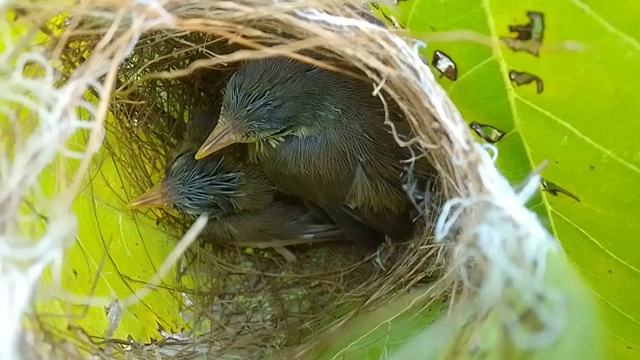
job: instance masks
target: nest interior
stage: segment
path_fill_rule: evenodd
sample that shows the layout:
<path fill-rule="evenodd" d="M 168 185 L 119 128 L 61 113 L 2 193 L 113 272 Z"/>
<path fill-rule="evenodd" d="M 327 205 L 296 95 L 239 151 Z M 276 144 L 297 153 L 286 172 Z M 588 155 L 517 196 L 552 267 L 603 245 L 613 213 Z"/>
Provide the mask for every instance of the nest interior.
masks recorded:
<path fill-rule="evenodd" d="M 228 355 L 245 358 L 272 357 L 301 345 L 312 343 L 318 335 L 332 329 L 349 317 L 373 307 L 419 282 L 432 281 L 444 265 L 435 260 L 440 249 L 434 246 L 428 232 L 408 244 L 385 245 L 375 254 L 345 242 L 294 247 L 297 263 L 287 264 L 272 249 L 255 249 L 251 251 L 233 246 L 210 245 L 205 238 L 185 254 L 178 276 L 188 272 L 197 282 L 178 290 L 187 300 L 182 308 L 175 309 L 194 326 L 180 339 L 165 339 L 166 353 L 180 356 L 206 353 L 221 358 Z M 330 32 L 293 15 L 292 11 L 303 4 L 260 9 L 243 3 L 233 6 L 228 3 L 214 2 L 181 3 L 167 10 L 174 20 L 171 25 L 151 26 L 137 38 L 123 61 L 118 61 L 113 90 L 98 94 L 102 99 L 108 94 L 110 117 L 104 122 L 108 134 L 103 146 L 132 187 L 126 190 L 131 199 L 160 180 L 173 149 L 183 140 L 186 123 L 195 109 L 207 102 L 217 103 L 226 82 L 241 62 L 277 53 L 290 54 L 303 49 L 329 50 L 333 55 L 362 69 L 374 83 L 383 83 L 386 71 L 398 71 L 375 55 L 385 51 L 367 31 L 341 30 L 337 28 Z M 110 31 L 126 35 L 131 23 L 119 23 L 92 8 L 78 9 L 72 15 L 56 47 L 68 75 L 64 81 L 73 81 L 73 73 L 93 57 L 104 56 L 104 36 Z M 144 216 L 164 225 L 167 231 L 180 237 L 191 223 L 166 210 L 135 213 L 133 220 Z M 414 99 L 404 98 L 392 82 L 384 86 L 415 123 L 420 121 L 410 110 Z M 371 20 L 370 16 L 342 5 L 324 5 L 335 13 L 351 18 Z M 105 339 L 119 352 L 132 351 L 129 339 Z M 432 141 L 423 137 L 416 143 L 424 148 Z M 365 60 L 355 55 L 356 51 L 368 52 Z M 434 164 L 441 160 L 438 155 L 428 154 Z M 440 196 L 445 197 L 448 187 L 443 185 Z M 448 165 L 443 162 L 436 166 L 440 171 Z M 342 48 L 345 43 L 355 44 L 351 49 Z M 144 349 L 146 344 L 139 344 L 133 349 Z M 429 127 L 425 119 L 421 126 Z M 339 44 L 330 41 L 340 38 Z"/>

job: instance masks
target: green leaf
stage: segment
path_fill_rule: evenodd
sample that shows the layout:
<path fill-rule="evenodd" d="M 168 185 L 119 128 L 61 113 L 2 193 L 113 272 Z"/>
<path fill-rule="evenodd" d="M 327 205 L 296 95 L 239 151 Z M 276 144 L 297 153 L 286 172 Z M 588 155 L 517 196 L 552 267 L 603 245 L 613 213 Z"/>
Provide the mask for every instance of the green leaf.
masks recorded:
<path fill-rule="evenodd" d="M 554 359 L 563 360 L 568 359 L 595 360 L 603 358 L 602 327 L 597 316 L 583 316 L 590 313 L 594 305 L 588 290 L 578 278 L 564 256 L 559 253 L 550 253 L 548 257 L 546 283 L 567 291 L 561 298 L 561 302 L 567 310 L 566 314 L 569 321 L 564 323 L 561 318 L 560 336 L 549 347 L 536 347 L 536 351 L 521 350 L 514 346 L 508 329 L 503 326 L 503 319 L 497 306 L 488 314 L 479 315 L 474 312 L 473 302 L 456 307 L 433 324 L 398 349 L 390 359 L 395 360 L 413 358 L 412 354 L 423 353 L 422 359 L 463 359 L 467 358 L 484 359 Z M 536 325 L 535 317 L 523 317 L 520 323 L 534 330 Z M 460 320 L 464 320 L 464 325 L 459 329 Z M 552 333 L 550 338 L 556 335 Z"/>
<path fill-rule="evenodd" d="M 428 303 L 427 287 L 417 288 L 411 293 L 402 295 L 371 313 L 364 313 L 349 321 L 337 331 L 321 339 L 314 347 L 309 358 L 318 360 L 341 359 L 388 359 L 397 360 L 418 358 L 424 360 L 451 359 L 567 359 L 596 360 L 604 358 L 602 325 L 598 316 L 590 316 L 594 308 L 594 302 L 589 290 L 578 277 L 564 255 L 558 252 L 549 252 L 547 260 L 546 284 L 564 290 L 560 298 L 561 307 L 567 310 L 565 314 L 568 320 L 560 319 L 560 336 L 551 333 L 552 345 L 538 348 L 534 351 L 518 349 L 511 341 L 511 336 L 503 325 L 499 306 L 487 314 L 477 314 L 474 301 L 448 310 L 447 301 L 439 300 Z M 534 329 L 537 323 L 534 319 L 523 317 L 522 325 Z M 516 300 L 520 295 L 512 294 Z"/>
<path fill-rule="evenodd" d="M 52 300 L 38 302 L 38 314 L 47 314 L 40 317 L 40 321 L 64 333 L 75 327 L 83 329 L 86 333 L 99 339 L 107 334 L 110 324 L 104 308 L 117 298 L 122 307 L 120 320 L 111 336 L 123 340 L 130 336 L 137 341 L 146 342 L 162 338 L 159 328 L 167 332 L 178 332 L 185 326 L 178 310 L 182 302 L 180 294 L 175 291 L 177 275 L 171 272 L 145 297 L 127 307 L 122 304 L 123 300 L 146 286 L 155 275 L 162 263 L 173 248 L 176 240 L 157 227 L 150 219 L 139 214 L 135 216 L 126 206 L 126 200 L 137 194 L 126 194 L 131 187 L 104 146 L 94 158 L 92 169 L 86 185 L 73 204 L 73 210 L 79 221 L 79 232 L 76 240 L 65 254 L 65 263 L 61 270 L 60 279 L 64 291 L 81 299 L 72 304 L 66 302 L 63 294 L 58 293 Z M 52 193 L 57 182 L 63 179 L 54 166 L 42 175 L 42 187 L 47 192 Z M 85 134 L 80 132 L 71 143 L 85 144 Z M 66 159 L 67 169 L 73 172 L 77 164 Z M 107 133 L 107 142 L 114 143 L 113 134 Z M 45 282 L 51 284 L 51 272 L 45 275 Z M 101 303 L 93 298 L 109 300 L 107 304 Z"/>
<path fill-rule="evenodd" d="M 115 300 L 121 301 L 144 287 L 155 276 L 158 269 L 174 247 L 176 239 L 168 235 L 148 218 L 127 209 L 125 201 L 135 194 L 125 193 L 132 187 L 121 172 L 126 171 L 116 165 L 104 146 L 94 158 L 89 175 L 81 192 L 74 201 L 72 209 L 79 222 L 77 237 L 64 256 L 64 262 L 59 274 L 47 269 L 42 277 L 43 291 L 36 296 L 37 324 L 31 323 L 25 325 L 44 328 L 48 331 L 59 335 L 66 340 L 77 334 L 76 328 L 81 328 L 87 335 L 95 337 L 98 342 L 107 334 L 110 324 L 104 308 Z M 149 294 L 130 305 L 122 304 L 120 320 L 112 333 L 112 338 L 125 339 L 130 335 L 135 341 L 146 342 L 161 338 L 160 327 L 167 332 L 177 332 L 186 327 L 178 311 L 183 302 L 180 294 L 175 291 L 177 275 L 171 272 Z M 67 181 L 71 181 L 78 164 L 76 160 L 60 157 L 40 175 L 41 191 L 51 197 L 60 189 L 64 189 Z M 33 24 L 8 11 L 5 15 L 10 21 L 1 23 L 8 36 L 17 44 L 45 44 L 49 40 L 48 35 L 39 30 L 33 40 L 27 36 Z M 36 229 L 32 220 L 23 225 L 22 231 L 35 237 L 44 235 L 46 214 L 42 214 L 43 220 Z M 78 132 L 69 142 L 68 148 L 82 152 L 86 144 L 86 132 Z M 51 19 L 47 29 L 56 34 L 61 32 L 67 14 L 61 14 Z M 33 130 L 29 110 L 24 108 L 19 114 L 22 121 L 20 125 L 26 135 Z M 36 207 L 23 206 L 21 210 L 26 214 L 32 215 Z M 0 117 L 0 138 L 5 134 L 1 132 L 3 126 L 13 126 Z M 111 132 L 107 132 L 106 143 L 117 144 Z M 16 142 L 13 131 L 5 131 L 9 141 Z M 0 40 L 0 51 L 7 50 L 7 44 Z M 183 276 L 181 285 L 189 286 Z M 81 337 L 81 341 L 87 342 L 87 338 Z M 106 121 L 116 121 L 111 117 Z"/>
<path fill-rule="evenodd" d="M 310 358 L 319 360 L 338 359 L 378 359 L 385 358 L 408 340 L 413 338 L 440 316 L 447 307 L 445 300 L 432 299 L 428 306 L 424 306 L 430 299 L 425 295 L 427 288 L 422 289 L 418 288 L 414 292 L 402 294 L 389 303 L 372 312 L 360 315 L 349 321 L 335 333 L 331 333 L 317 343 L 314 347 Z"/>
<path fill-rule="evenodd" d="M 589 285 L 605 318 L 610 353 L 617 358 L 640 358 L 640 308 L 637 300 L 640 295 L 640 253 L 637 249 L 640 226 L 640 146 L 638 140 L 640 104 L 636 96 L 640 83 L 640 30 L 637 25 L 640 3 L 567 0 L 514 1 L 510 0 L 420 0 L 401 2 L 395 15 L 400 25 L 411 30 L 413 36 L 424 39 L 428 46 L 424 54 L 431 63 L 436 50 L 448 55 L 458 68 L 455 82 L 443 76 L 439 80 L 468 122 L 490 125 L 505 134 L 496 144 L 500 153 L 496 164 L 513 184 L 520 183 L 535 166 L 548 159 L 549 164 L 542 174 L 548 189 L 530 203 L 561 242 L 568 257 Z M 531 21 L 527 12 L 541 13 L 542 22 L 535 18 L 530 29 L 525 28 Z M 519 36 L 510 26 L 520 26 L 522 40 L 503 40 Z"/>

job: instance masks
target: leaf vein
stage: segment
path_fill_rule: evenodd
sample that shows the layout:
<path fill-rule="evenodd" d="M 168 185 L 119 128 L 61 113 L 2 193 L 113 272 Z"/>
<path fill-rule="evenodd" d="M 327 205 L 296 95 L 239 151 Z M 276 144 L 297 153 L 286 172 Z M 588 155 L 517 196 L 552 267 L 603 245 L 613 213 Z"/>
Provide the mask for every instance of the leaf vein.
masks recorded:
<path fill-rule="evenodd" d="M 632 343 L 625 339 L 610 331 L 608 331 L 608 335 L 609 334 L 619 340 L 637 349 L 638 349 L 638 346 L 636 344 Z"/>
<path fill-rule="evenodd" d="M 492 57 L 496 58 L 501 72 L 506 92 L 510 110 L 512 115 L 513 123 L 515 130 L 521 133 L 521 127 L 515 102 L 515 95 L 509 78 L 507 66 L 502 55 L 502 50 L 499 37 L 497 31 L 490 4 L 490 0 L 482 0 L 482 5 L 484 10 L 490 37 L 491 39 Z M 557 232 L 551 214 L 551 208 L 549 203 L 545 196 L 542 196 L 542 200 L 545 206 L 547 218 L 548 218 L 550 227 L 553 231 L 553 235 L 557 238 Z M 521 140 L 529 162 L 530 169 L 533 169 L 537 166 L 534 166 L 530 149 L 527 145 L 525 138 L 521 136 Z"/>
<path fill-rule="evenodd" d="M 417 3 L 418 5 L 419 1 L 413 1 L 411 8 L 410 8 L 408 16 L 406 22 L 407 25 L 412 24 L 411 19 L 412 21 L 413 16 L 416 11 Z"/>
<path fill-rule="evenodd" d="M 467 71 L 466 71 L 454 82 L 453 83 L 449 89 L 449 92 L 450 96 L 457 84 L 458 84 L 464 79 L 483 66 L 489 63 L 490 63 L 490 61 L 495 59 L 496 58 L 492 55 L 487 58 L 479 63 L 478 63 L 471 68 Z"/>
<path fill-rule="evenodd" d="M 594 294 L 600 299 L 608 306 L 609 306 L 631 321 L 635 323 L 640 325 L 640 321 L 637 320 L 629 315 L 619 308 L 614 305 L 610 302 L 606 300 L 603 296 L 598 293 L 594 291 L 591 292 Z M 628 339 L 623 341 L 628 342 Z"/>
<path fill-rule="evenodd" d="M 520 101 L 541 113 L 545 115 L 559 124 L 563 126 L 572 132 L 577 136 L 589 144 L 634 172 L 640 175 L 640 168 L 639 168 L 631 163 L 616 155 L 610 150 L 607 149 L 590 138 L 582 133 L 577 129 L 567 122 L 547 111 L 527 100 L 517 95 L 515 95 Z"/>
<path fill-rule="evenodd" d="M 633 271 L 640 273 L 640 269 L 639 269 L 620 258 L 605 247 L 601 243 L 579 226 L 563 215 L 559 212 L 552 208 L 551 207 L 551 211 L 558 216 L 568 223 L 573 226 L 582 233 L 590 240 L 611 257 L 627 267 Z"/>
<path fill-rule="evenodd" d="M 587 14 L 589 15 L 609 31 L 614 34 L 618 36 L 634 47 L 636 50 L 640 51 L 640 42 L 634 38 L 628 35 L 615 27 L 591 9 L 589 6 L 578 0 L 572 0 L 572 3 L 581 9 Z"/>
<path fill-rule="evenodd" d="M 468 17 L 472 15 L 473 13 L 474 12 L 478 10 L 482 10 L 482 4 L 479 4 L 475 7 L 467 10 L 462 14 L 456 17 L 452 17 L 447 19 L 447 22 L 442 23 L 439 27 L 439 28 L 443 29 L 451 27 L 452 24 L 455 24 Z"/>

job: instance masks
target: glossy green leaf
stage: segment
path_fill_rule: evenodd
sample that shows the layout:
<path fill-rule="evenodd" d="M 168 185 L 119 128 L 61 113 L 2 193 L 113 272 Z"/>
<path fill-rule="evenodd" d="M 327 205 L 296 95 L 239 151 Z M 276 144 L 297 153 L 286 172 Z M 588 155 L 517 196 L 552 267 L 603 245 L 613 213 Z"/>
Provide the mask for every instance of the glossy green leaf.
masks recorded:
<path fill-rule="evenodd" d="M 640 105 L 636 96 L 640 81 L 640 28 L 636 26 L 640 3 L 562 0 L 517 1 L 509 0 L 418 0 L 401 2 L 394 15 L 401 26 L 411 30 L 412 36 L 424 39 L 428 46 L 424 53 L 431 64 L 436 50 L 448 56 L 455 65 L 457 76 L 454 81 L 442 75 L 439 80 L 468 122 L 490 126 L 505 134 L 495 143 L 501 153 L 496 165 L 516 185 L 535 167 L 547 159 L 550 163 L 543 173 L 547 190 L 530 204 L 540 215 L 562 244 L 570 260 L 590 286 L 605 318 L 609 350 L 615 358 L 640 358 L 640 306 L 637 299 L 640 294 L 640 255 L 638 251 L 640 223 L 640 144 L 638 140 Z M 493 133 L 484 126 L 483 136 Z"/>

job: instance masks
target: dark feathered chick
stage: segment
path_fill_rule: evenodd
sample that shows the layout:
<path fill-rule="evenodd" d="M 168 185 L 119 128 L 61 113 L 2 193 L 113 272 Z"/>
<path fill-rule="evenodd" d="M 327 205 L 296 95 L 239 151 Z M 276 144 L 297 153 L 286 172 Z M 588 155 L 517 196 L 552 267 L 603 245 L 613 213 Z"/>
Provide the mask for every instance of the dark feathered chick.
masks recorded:
<path fill-rule="evenodd" d="M 384 105 L 378 97 L 372 95 L 373 87 L 365 82 L 285 57 L 276 57 L 247 62 L 232 76 L 226 88 L 218 123 L 195 157 L 202 158 L 233 144 L 248 143 L 251 154 L 261 165 L 264 171 L 281 191 L 301 197 L 323 209 L 339 224 L 355 220 L 398 241 L 406 240 L 413 232 L 413 206 L 403 187 L 406 164 L 402 162 L 412 157 L 407 149 L 400 147 L 392 136 L 390 128 L 384 124 L 385 114 Z M 412 177 L 425 180 L 432 177 L 433 170 L 425 160 L 418 160 Z M 410 135 L 410 127 L 392 107 L 391 118 L 400 134 Z"/>
<path fill-rule="evenodd" d="M 292 260 L 290 253 L 282 251 L 281 246 L 318 241 L 340 240 L 342 232 L 334 225 L 324 223 L 315 218 L 303 204 L 295 199 L 279 194 L 257 165 L 246 162 L 246 146 L 232 146 L 219 153 L 201 160 L 195 160 L 196 147 L 189 148 L 175 157 L 167 167 L 164 180 L 129 205 L 133 208 L 168 207 L 188 218 L 195 218 L 203 213 L 209 213 L 209 221 L 202 235 L 208 240 L 223 244 L 230 243 L 247 246 L 262 247 L 269 246 L 277 248 L 288 260 Z M 187 141 L 194 140 L 188 136 L 202 136 L 191 126 L 188 130 Z"/>

